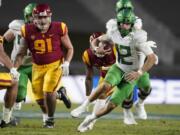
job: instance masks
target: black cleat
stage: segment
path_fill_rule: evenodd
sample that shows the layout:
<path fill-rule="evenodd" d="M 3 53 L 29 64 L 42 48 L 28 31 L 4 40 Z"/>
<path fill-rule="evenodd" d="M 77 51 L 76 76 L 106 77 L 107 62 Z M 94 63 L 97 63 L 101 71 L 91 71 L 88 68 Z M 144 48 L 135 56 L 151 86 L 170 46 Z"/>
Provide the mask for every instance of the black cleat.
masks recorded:
<path fill-rule="evenodd" d="M 1 128 L 11 127 L 12 126 L 10 122 L 8 123 L 7 123 L 3 120 L 1 120 L 0 127 Z"/>
<path fill-rule="evenodd" d="M 43 128 L 54 128 L 54 119 L 49 119 L 48 120 L 47 119 L 43 125 Z"/>
<path fill-rule="evenodd" d="M 19 125 L 20 121 L 20 118 L 16 117 L 12 117 L 10 121 L 11 126 L 15 126 Z"/>
<path fill-rule="evenodd" d="M 65 87 L 60 87 L 60 88 L 57 92 L 58 97 L 57 95 L 58 99 L 62 100 L 67 108 L 71 108 L 71 102 L 66 93 L 66 91 Z"/>
<path fill-rule="evenodd" d="M 0 127 L 1 128 L 9 127 L 13 127 L 17 126 L 20 122 L 20 119 L 15 117 L 12 117 L 9 123 L 7 123 L 3 120 L 1 120 Z"/>

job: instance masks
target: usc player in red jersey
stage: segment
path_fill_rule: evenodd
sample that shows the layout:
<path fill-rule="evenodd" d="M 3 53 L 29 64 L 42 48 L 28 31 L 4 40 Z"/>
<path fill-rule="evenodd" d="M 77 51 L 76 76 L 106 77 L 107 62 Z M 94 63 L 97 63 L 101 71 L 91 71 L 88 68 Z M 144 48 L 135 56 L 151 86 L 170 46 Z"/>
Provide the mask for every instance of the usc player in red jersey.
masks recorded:
<path fill-rule="evenodd" d="M 62 75 L 68 76 L 69 72 L 69 64 L 73 56 L 73 48 L 72 44 L 68 35 L 68 28 L 64 22 L 55 22 L 51 20 L 52 13 L 50 7 L 46 4 L 39 4 L 33 9 L 33 14 L 34 22 L 30 24 L 26 24 L 22 27 L 21 31 L 22 31 L 21 47 L 17 56 L 15 64 L 18 67 L 21 63 L 23 57 L 28 49 L 29 49 L 32 55 L 33 62 L 32 71 L 32 87 L 34 96 L 36 101 L 39 105 L 44 115 L 43 120 L 44 118 L 44 128 L 54 128 L 54 114 L 56 106 L 56 91 L 59 87 L 59 82 Z M 62 45 L 67 50 L 66 54 L 62 49 Z"/>
<path fill-rule="evenodd" d="M 16 99 L 17 93 L 19 74 L 16 69 L 16 68 L 13 67 L 13 64 L 10 59 L 4 51 L 3 44 L 3 38 L 4 37 L 0 36 L 0 64 L 4 66 L 10 70 L 10 72 L 1 71 L 0 74 L 0 90 L 3 89 L 7 89 L 4 98 L 4 103 L 3 108 L 2 119 L 0 124 L 0 128 L 2 128 L 12 126 L 11 115 L 12 115 L 13 107 L 14 104 Z"/>
<path fill-rule="evenodd" d="M 86 77 L 85 82 L 86 92 L 86 96 L 88 96 L 91 94 L 92 88 L 93 71 L 94 71 L 93 69 L 94 67 L 98 69 L 100 78 L 98 83 L 100 84 L 103 80 L 104 79 L 107 72 L 111 65 L 115 63 L 116 59 L 116 50 L 114 46 L 106 43 L 104 42 L 99 42 L 97 38 L 104 34 L 101 32 L 96 32 L 91 35 L 89 40 L 90 44 L 90 47 L 84 51 L 83 56 L 82 54 L 82 59 L 86 67 Z M 106 97 L 110 95 L 112 91 L 110 91 L 103 93 L 101 96 L 96 102 L 93 109 L 93 113 L 94 113 L 104 106 L 106 101 Z M 95 123 L 95 121 L 93 121 L 89 126 L 89 127 L 87 128 L 92 129 Z M 97 52 L 103 48 L 105 47 L 107 47 L 106 48 L 103 53 Z M 99 49 L 96 49 L 97 48 Z"/>

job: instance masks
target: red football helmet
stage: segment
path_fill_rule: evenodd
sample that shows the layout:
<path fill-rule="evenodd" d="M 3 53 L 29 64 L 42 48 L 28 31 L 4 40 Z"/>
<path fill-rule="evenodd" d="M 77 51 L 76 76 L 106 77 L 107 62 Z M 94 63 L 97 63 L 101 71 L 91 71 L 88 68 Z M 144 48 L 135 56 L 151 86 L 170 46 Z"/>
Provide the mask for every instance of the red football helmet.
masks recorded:
<path fill-rule="evenodd" d="M 33 13 L 32 14 L 34 18 L 34 22 L 37 27 L 42 31 L 47 31 L 51 23 L 51 19 L 52 13 L 50 8 L 49 5 L 45 4 L 39 4 L 33 9 Z"/>
<path fill-rule="evenodd" d="M 33 10 L 33 16 L 51 16 L 52 14 L 51 10 L 49 6 L 50 5 L 44 4 L 38 4 Z"/>
<path fill-rule="evenodd" d="M 89 38 L 90 42 L 95 39 L 104 34 L 105 33 L 99 32 L 94 32 L 96 33 L 92 33 L 90 36 L 90 40 Z"/>
<path fill-rule="evenodd" d="M 98 40 L 96 39 L 105 33 L 99 32 L 94 32 L 96 33 L 92 33 L 89 39 L 90 43 L 90 47 L 94 54 L 98 57 L 103 57 L 106 55 L 98 53 L 96 50 L 96 49 L 101 47 L 102 49 L 103 47 L 105 45 Z"/>

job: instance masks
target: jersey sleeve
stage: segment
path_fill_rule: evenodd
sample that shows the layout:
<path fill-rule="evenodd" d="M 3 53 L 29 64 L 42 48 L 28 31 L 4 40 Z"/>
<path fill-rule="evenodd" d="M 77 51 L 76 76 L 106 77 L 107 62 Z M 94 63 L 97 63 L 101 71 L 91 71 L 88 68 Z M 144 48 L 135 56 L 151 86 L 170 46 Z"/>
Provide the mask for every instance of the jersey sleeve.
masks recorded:
<path fill-rule="evenodd" d="M 146 56 L 151 54 L 154 53 L 151 47 L 150 46 L 149 44 L 148 46 L 148 42 L 145 42 L 138 44 L 138 46 L 137 46 L 139 51 L 143 52 Z"/>
<path fill-rule="evenodd" d="M 4 41 L 3 36 L 0 35 L 0 45 L 3 45 Z"/>
<path fill-rule="evenodd" d="M 26 28 L 24 24 L 21 28 L 21 36 L 25 38 L 26 36 Z"/>
<path fill-rule="evenodd" d="M 136 43 L 139 44 L 147 41 L 147 32 L 143 30 L 137 30 L 133 32 L 133 38 Z"/>
<path fill-rule="evenodd" d="M 107 40 L 109 40 L 119 45 L 122 44 L 124 44 L 124 41 L 122 37 L 120 32 L 119 32 L 116 19 L 110 19 L 106 24 L 106 29 L 107 29 L 106 33 L 107 37 Z"/>
<path fill-rule="evenodd" d="M 10 30 L 14 33 L 14 35 L 18 34 L 19 36 L 21 28 L 21 27 L 24 23 L 24 21 L 22 20 L 12 20 L 14 21 L 10 22 L 8 26 Z"/>
<path fill-rule="evenodd" d="M 68 29 L 66 24 L 63 22 L 59 23 L 62 25 L 60 26 L 62 31 L 61 35 L 63 36 L 67 34 L 68 33 Z"/>
<path fill-rule="evenodd" d="M 147 32 L 143 30 L 138 30 L 134 32 L 134 41 L 136 46 L 138 50 L 139 51 L 143 52 L 146 56 L 153 53 L 153 51 L 149 44 L 150 42 L 147 41 Z"/>
<path fill-rule="evenodd" d="M 113 45 L 113 52 L 116 58 L 117 51 L 115 45 Z"/>
<path fill-rule="evenodd" d="M 92 66 L 90 62 L 89 57 L 87 50 L 85 50 L 82 56 L 83 63 L 89 67 L 91 67 Z"/>

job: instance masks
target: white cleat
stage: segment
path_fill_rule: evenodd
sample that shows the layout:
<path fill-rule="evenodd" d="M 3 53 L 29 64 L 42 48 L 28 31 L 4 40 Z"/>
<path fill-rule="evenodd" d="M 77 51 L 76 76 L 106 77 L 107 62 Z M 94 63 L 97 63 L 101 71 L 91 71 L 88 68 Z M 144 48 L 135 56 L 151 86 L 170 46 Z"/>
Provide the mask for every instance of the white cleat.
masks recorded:
<path fill-rule="evenodd" d="M 93 121 L 94 119 L 92 115 L 88 115 L 84 120 L 78 127 L 77 130 L 80 132 L 85 132 L 92 129 L 89 128 L 91 128 L 90 125 Z M 93 127 L 92 126 L 92 128 L 93 128 Z"/>
<path fill-rule="evenodd" d="M 124 118 L 123 122 L 125 123 L 123 124 L 130 125 L 137 125 L 137 123 L 134 118 L 133 114 L 130 109 L 123 109 Z"/>
<path fill-rule="evenodd" d="M 147 114 L 144 107 L 144 103 L 139 104 L 141 103 L 137 103 L 135 106 L 137 116 L 141 119 L 146 120 L 147 118 Z"/>
<path fill-rule="evenodd" d="M 70 113 L 72 117 L 77 118 L 79 118 L 81 114 L 84 114 L 82 113 L 86 112 L 86 107 L 82 106 L 80 106 L 71 111 L 71 113 Z"/>
<path fill-rule="evenodd" d="M 94 120 L 89 124 L 88 129 L 91 130 L 92 130 L 96 121 L 97 120 Z"/>

